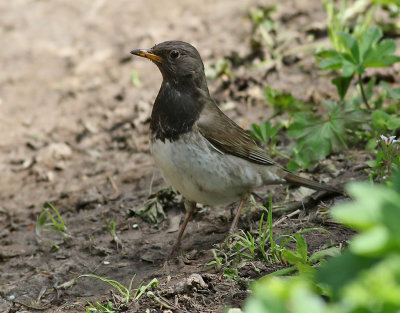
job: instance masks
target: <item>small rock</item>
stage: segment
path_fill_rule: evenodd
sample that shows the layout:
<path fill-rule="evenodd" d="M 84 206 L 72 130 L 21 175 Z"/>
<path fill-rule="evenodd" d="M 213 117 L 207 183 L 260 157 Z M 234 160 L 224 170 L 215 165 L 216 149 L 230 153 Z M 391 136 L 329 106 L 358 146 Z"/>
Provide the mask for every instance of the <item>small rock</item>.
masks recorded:
<path fill-rule="evenodd" d="M 208 287 L 208 286 L 204 281 L 201 275 L 196 273 L 191 275 L 186 279 L 186 287 L 185 289 L 189 291 L 189 290 L 198 289 L 207 289 Z"/>
<path fill-rule="evenodd" d="M 9 311 L 13 305 L 12 301 L 15 299 L 15 296 L 9 296 L 7 300 L 3 299 L 0 296 L 0 312 L 9 312 Z"/>
<path fill-rule="evenodd" d="M 256 85 L 249 87 L 247 91 L 248 96 L 255 99 L 262 100 L 264 99 L 264 94 L 263 90 L 260 86 Z"/>
<path fill-rule="evenodd" d="M 196 273 L 195 274 L 191 274 L 188 278 L 185 279 L 180 281 L 166 290 L 167 295 L 173 295 L 187 293 L 191 293 L 194 291 L 201 289 L 208 289 L 208 286 L 204 281 L 201 275 Z"/>
<path fill-rule="evenodd" d="M 72 154 L 72 149 L 65 143 L 61 142 L 59 143 L 52 143 L 47 146 L 42 148 L 38 152 L 35 159 L 38 164 L 44 165 L 52 169 L 57 168 L 61 168 L 66 167 L 60 162 L 71 158 Z"/>
<path fill-rule="evenodd" d="M 259 277 L 261 272 L 262 273 L 264 272 L 268 269 L 267 268 L 263 262 L 258 261 L 254 262 L 243 262 L 237 266 L 238 273 L 240 277 L 245 277 L 254 278 Z"/>
<path fill-rule="evenodd" d="M 5 258 L 7 259 L 15 257 L 26 254 L 26 250 L 20 247 L 18 247 L 14 245 L 9 245 L 11 246 L 0 246 L 0 258 Z"/>

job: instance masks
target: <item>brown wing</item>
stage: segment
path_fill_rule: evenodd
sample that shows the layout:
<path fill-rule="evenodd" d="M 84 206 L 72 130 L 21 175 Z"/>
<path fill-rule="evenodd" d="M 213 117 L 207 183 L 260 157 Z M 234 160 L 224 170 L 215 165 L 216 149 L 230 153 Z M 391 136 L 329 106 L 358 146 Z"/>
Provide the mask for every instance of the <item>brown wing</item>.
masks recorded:
<path fill-rule="evenodd" d="M 340 189 L 329 185 L 319 183 L 302 177 L 288 171 L 272 160 L 263 149 L 257 146 L 253 139 L 240 127 L 230 119 L 213 103 L 207 102 L 196 125 L 201 134 L 213 145 L 222 152 L 234 155 L 258 164 L 279 166 L 280 170 L 276 173 L 288 182 L 287 183 L 296 185 L 305 186 L 312 189 L 319 190 L 323 190 L 340 194 L 344 192 Z"/>
<path fill-rule="evenodd" d="M 206 103 L 204 108 L 198 121 L 197 126 L 201 134 L 213 145 L 222 152 L 234 155 L 258 164 L 271 165 L 277 165 L 267 154 L 262 148 L 260 148 L 248 134 L 228 117 L 213 103 Z"/>

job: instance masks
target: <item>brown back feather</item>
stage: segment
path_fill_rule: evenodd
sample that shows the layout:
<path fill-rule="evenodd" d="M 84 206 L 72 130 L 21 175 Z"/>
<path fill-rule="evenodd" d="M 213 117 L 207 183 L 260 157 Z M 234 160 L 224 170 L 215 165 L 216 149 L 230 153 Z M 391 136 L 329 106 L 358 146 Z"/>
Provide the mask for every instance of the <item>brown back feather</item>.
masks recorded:
<path fill-rule="evenodd" d="M 251 137 L 239 126 L 228 117 L 212 102 L 206 101 L 200 118 L 196 124 L 200 132 L 210 143 L 223 152 L 234 155 L 255 163 L 266 165 L 276 165 L 276 164 L 263 149 L 259 147 Z"/>

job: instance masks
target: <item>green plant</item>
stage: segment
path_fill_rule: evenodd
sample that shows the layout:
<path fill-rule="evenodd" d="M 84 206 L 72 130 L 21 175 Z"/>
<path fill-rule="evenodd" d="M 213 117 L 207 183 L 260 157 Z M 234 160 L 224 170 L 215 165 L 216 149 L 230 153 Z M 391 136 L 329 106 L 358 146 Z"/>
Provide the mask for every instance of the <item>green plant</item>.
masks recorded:
<path fill-rule="evenodd" d="M 108 230 L 113 239 L 113 240 L 116 244 L 118 249 L 119 245 L 123 246 L 121 241 L 117 235 L 116 233 L 114 220 L 111 220 L 109 223 L 105 220 L 107 227 Z"/>
<path fill-rule="evenodd" d="M 375 13 L 380 4 L 380 1 L 376 1 L 377 3 L 371 5 L 370 1 L 361 0 L 349 2 L 346 0 L 340 0 L 340 6 L 338 9 L 334 0 L 325 1 L 323 2 L 327 17 L 327 23 L 328 33 L 332 45 L 335 50 L 343 52 L 345 49 L 339 35 L 340 32 L 349 33 L 350 29 L 350 24 L 352 24 L 353 34 L 356 38 L 360 38 L 371 24 Z"/>
<path fill-rule="evenodd" d="M 335 220 L 358 231 L 351 241 L 347 250 L 343 253 L 327 260 L 313 276 L 304 273 L 291 277 L 266 276 L 252 285 L 253 295 L 246 301 L 243 311 L 247 313 L 290 312 L 350 313 L 363 312 L 369 313 L 376 312 L 388 313 L 400 311 L 400 229 L 397 224 L 400 219 L 400 172 L 396 172 L 390 181 L 390 186 L 376 185 L 368 183 L 357 183 L 349 184 L 347 189 L 354 201 L 341 204 L 332 209 L 332 215 Z"/>
<path fill-rule="evenodd" d="M 380 84 L 380 86 L 384 88 L 388 95 L 388 97 L 389 97 L 396 100 L 400 100 L 400 88 L 394 88 L 390 87 L 388 83 L 384 81 L 381 81 Z"/>
<path fill-rule="evenodd" d="M 282 152 L 277 149 L 276 146 L 278 139 L 278 133 L 281 126 L 279 125 L 272 126 L 270 121 L 263 121 L 260 125 L 256 124 L 251 124 L 251 129 L 252 130 L 248 131 L 251 136 L 255 141 L 259 142 L 264 145 L 268 145 L 269 153 L 272 157 L 278 155 L 287 159 L 291 158 Z"/>
<path fill-rule="evenodd" d="M 300 273 L 304 273 L 315 272 L 315 263 L 319 266 L 325 261 L 326 257 L 337 255 L 341 252 L 338 247 L 332 247 L 325 249 L 320 250 L 308 256 L 308 249 L 307 244 L 304 238 L 301 234 L 310 231 L 315 231 L 315 230 L 328 232 L 324 229 L 320 228 L 310 228 L 297 233 L 290 235 L 286 236 L 296 242 L 296 247 L 294 251 L 290 249 L 286 248 L 281 251 L 282 258 L 292 266 L 269 274 L 270 276 L 274 276 L 285 275 L 296 270 Z"/>
<path fill-rule="evenodd" d="M 300 272 L 312 271 L 313 264 L 320 263 L 325 257 L 337 254 L 339 250 L 334 247 L 318 251 L 310 256 L 308 256 L 308 250 L 306 242 L 302 234 L 311 231 L 327 231 L 321 228 L 312 228 L 306 229 L 294 234 L 284 235 L 279 235 L 275 236 L 273 232 L 272 213 L 272 200 L 270 199 L 269 207 L 268 211 L 263 205 L 257 205 L 253 198 L 251 198 L 251 205 L 260 209 L 268 212 L 267 222 L 264 225 L 264 213 L 262 213 L 259 223 L 258 232 L 254 235 L 249 232 L 242 231 L 242 235 L 236 234 L 231 237 L 236 239 L 235 248 L 236 252 L 231 255 L 237 257 L 239 262 L 260 260 L 267 263 L 288 263 L 294 266 L 272 273 L 272 275 L 284 275 L 296 270 Z M 296 242 L 296 249 L 294 250 L 287 248 L 287 244 L 292 240 Z"/>
<path fill-rule="evenodd" d="M 69 238 L 72 236 L 67 233 L 67 228 L 59 212 L 52 204 L 48 202 L 47 204 L 49 208 L 43 207 L 43 210 L 39 216 L 36 227 L 36 234 L 40 236 L 41 231 L 49 232 L 53 232 L 61 234 L 65 238 Z M 47 223 L 47 218 L 51 219 L 49 223 Z M 53 212 L 48 209 L 50 208 Z"/>
<path fill-rule="evenodd" d="M 374 110 L 372 114 L 372 128 L 378 132 L 392 132 L 396 130 L 396 129 L 400 127 L 400 117 L 394 114 L 389 114 L 382 110 Z"/>
<path fill-rule="evenodd" d="M 368 164 L 374 171 L 370 174 L 370 178 L 373 179 L 383 180 L 391 176 L 394 170 L 400 170 L 400 153 L 398 144 L 400 141 L 395 139 L 397 137 L 393 136 L 388 137 L 381 135 L 380 140 L 378 140 L 379 148 L 376 156 L 376 160 L 367 162 Z"/>
<path fill-rule="evenodd" d="M 94 305 L 90 302 L 88 302 L 88 303 L 90 307 L 85 310 L 86 313 L 96 312 L 101 313 L 111 313 L 118 312 L 118 309 L 114 307 L 111 301 L 108 301 L 106 306 L 104 306 L 98 302 L 97 301 Z"/>
<path fill-rule="evenodd" d="M 264 226 L 264 213 L 262 213 L 259 223 L 257 238 L 250 233 L 249 231 L 245 232 L 242 230 L 242 235 L 235 234 L 231 237 L 237 239 L 235 246 L 236 251 L 232 256 L 239 256 L 240 260 L 243 259 L 252 261 L 255 260 L 261 260 L 266 262 L 270 262 L 277 261 L 276 255 L 277 247 L 275 239 L 272 235 L 272 200 L 270 197 L 269 210 L 268 210 L 263 206 L 257 204 L 253 197 L 250 197 L 250 206 L 268 212 L 268 216 L 267 221 Z M 270 245 L 270 251 L 268 251 L 267 244 L 268 238 Z"/>
<path fill-rule="evenodd" d="M 132 294 L 132 285 L 134 280 L 136 276 L 136 274 L 133 275 L 130 281 L 128 286 L 124 286 L 124 285 L 117 281 L 105 278 L 97 275 L 91 274 L 85 274 L 79 276 L 78 279 L 82 277 L 90 277 L 99 279 L 111 285 L 118 290 L 118 291 L 125 299 L 125 303 L 128 303 L 130 301 L 137 301 L 143 294 L 148 288 L 155 288 L 158 284 L 158 280 L 155 278 L 149 282 L 146 286 L 142 286 L 143 282 L 141 282 L 133 295 Z"/>
<path fill-rule="evenodd" d="M 251 233 L 242 231 L 242 235 L 233 235 L 233 237 L 239 239 L 236 245 L 237 255 L 246 260 L 261 260 L 268 263 L 282 263 L 282 257 L 281 252 L 288 241 L 286 240 L 279 240 L 281 236 L 273 236 L 272 209 L 272 198 L 270 197 L 269 207 L 268 211 L 263 205 L 258 205 L 255 201 L 253 197 L 250 197 L 251 206 L 266 212 L 268 213 L 266 222 L 264 225 L 264 219 L 265 213 L 263 212 L 260 218 L 257 236 L 257 240 Z"/>
<path fill-rule="evenodd" d="M 246 258 L 247 259 L 252 260 L 256 259 L 256 248 L 255 239 L 249 231 L 245 232 L 241 229 L 242 235 L 238 235 L 236 234 L 232 235 L 233 238 L 237 238 L 239 239 L 237 243 L 238 254 L 242 257 Z"/>
<path fill-rule="evenodd" d="M 232 280 L 238 277 L 238 270 L 236 268 L 232 268 L 226 267 L 223 271 L 223 275 L 228 279 Z"/>
<path fill-rule="evenodd" d="M 258 125 L 253 123 L 251 126 L 252 131 L 250 133 L 253 138 L 254 139 L 266 145 L 269 144 L 270 146 L 275 145 L 277 140 L 278 140 L 277 134 L 279 130 L 279 126 L 274 126 L 272 127 L 270 122 L 269 121 L 265 121 Z"/>
<path fill-rule="evenodd" d="M 250 18 L 252 22 L 252 28 L 251 44 L 253 48 L 258 48 L 265 45 L 271 55 L 271 59 L 280 59 L 281 57 L 276 48 L 276 41 L 272 34 L 275 33 L 278 28 L 277 22 L 271 18 L 271 14 L 276 11 L 276 7 L 265 8 L 259 7 L 250 9 L 249 14 Z"/>
<path fill-rule="evenodd" d="M 287 165 L 288 169 L 294 171 L 300 168 L 310 168 L 312 164 L 323 159 L 332 152 L 338 151 L 343 148 L 346 148 L 349 141 L 348 134 L 352 131 L 359 129 L 360 125 L 365 125 L 366 115 L 363 111 L 359 109 L 359 98 L 352 98 L 345 102 L 341 103 L 326 100 L 322 101 L 322 106 L 318 111 L 310 105 L 304 104 L 294 98 L 291 94 L 283 93 L 266 86 L 265 96 L 268 101 L 268 104 L 274 107 L 274 113 L 271 118 L 284 113 L 289 113 L 291 117 L 287 120 L 280 121 L 280 124 L 273 126 L 269 120 L 262 123 L 260 125 L 252 124 L 250 134 L 255 140 L 264 144 L 268 144 L 269 152 L 272 155 L 276 154 L 287 159 L 292 158 Z M 287 127 L 289 136 L 297 140 L 297 142 L 288 147 L 285 152 L 280 151 L 276 146 L 278 139 L 278 131 Z M 373 80 L 366 89 L 369 91 L 372 86 Z"/>
<path fill-rule="evenodd" d="M 214 249 L 212 249 L 212 253 L 213 253 L 214 260 L 206 264 L 206 266 L 210 266 L 215 265 L 215 266 L 217 269 L 221 269 L 223 264 L 223 263 L 224 258 L 217 255 L 217 251 Z M 226 255 L 225 256 L 226 258 Z"/>
<path fill-rule="evenodd" d="M 383 35 L 380 29 L 370 28 L 358 33 L 359 39 L 354 35 L 347 34 L 347 27 L 340 26 L 342 31 L 338 33 L 334 43 L 335 50 L 324 51 L 317 54 L 321 59 L 320 68 L 341 70 L 342 75 L 331 80 L 336 86 L 341 102 L 324 100 L 321 107 L 304 104 L 297 100 L 290 94 L 280 92 L 269 87 L 266 88 L 265 97 L 270 105 L 274 108 L 274 112 L 269 120 L 259 125 L 252 125 L 251 135 L 258 141 L 264 144 L 268 143 L 271 155 L 277 154 L 290 160 L 286 167 L 292 171 L 302 168 L 310 168 L 313 163 L 324 159 L 331 153 L 347 147 L 357 141 L 367 142 L 366 147 L 370 150 L 375 148 L 376 144 L 374 138 L 379 134 L 390 132 L 400 127 L 400 119 L 398 115 L 398 103 L 391 106 L 388 97 L 398 101 L 400 97 L 400 91 L 384 82 L 380 84 L 384 92 L 374 97 L 373 90 L 376 80 L 373 76 L 365 87 L 362 81 L 362 76 L 366 68 L 388 66 L 400 61 L 400 57 L 393 55 L 396 46 L 393 40 L 381 40 Z M 282 152 L 276 145 L 278 141 L 278 131 L 287 127 L 289 137 L 298 140 L 290 145 L 288 151 Z M 358 77 L 358 84 L 361 92 L 359 96 L 344 99 L 354 76 Z M 270 119 L 284 113 L 289 113 L 290 118 L 273 127 Z M 340 24 L 339 20 L 347 14 L 346 1 L 342 1 L 342 15 L 335 23 L 336 31 Z M 372 115 L 361 107 L 363 103 L 369 110 L 372 102 L 374 108 Z"/>
<path fill-rule="evenodd" d="M 214 64 L 205 68 L 205 74 L 207 78 L 213 80 L 224 75 L 228 76 L 229 77 L 233 76 L 233 74 L 231 68 L 231 63 L 228 59 L 224 58 L 220 58 L 222 59 L 217 60 Z"/>
<path fill-rule="evenodd" d="M 341 104 L 334 101 L 322 101 L 323 107 L 326 111 L 325 115 L 320 115 L 313 112 L 302 112 L 296 113 L 293 117 L 293 121 L 288 129 L 288 134 L 293 138 L 298 140 L 292 151 L 293 155 L 293 159 L 289 162 L 287 166 L 289 170 L 296 170 L 300 168 L 308 168 L 315 162 L 326 158 L 326 156 L 332 152 L 338 151 L 342 148 L 347 148 L 348 139 L 347 136 L 349 129 L 353 129 L 365 121 L 363 112 L 358 109 L 355 103 L 349 101 Z"/>
<path fill-rule="evenodd" d="M 284 113 L 288 113 L 292 116 L 297 112 L 306 110 L 307 106 L 295 98 L 291 93 L 287 93 L 281 92 L 268 86 L 267 86 L 264 93 L 264 97 L 267 101 L 268 105 L 274 108 L 274 113 L 269 120 L 275 117 Z"/>
<path fill-rule="evenodd" d="M 321 52 L 317 55 L 323 59 L 318 66 L 323 69 L 328 69 L 341 70 L 342 75 L 332 80 L 336 87 L 341 100 L 343 101 L 353 77 L 357 76 L 359 86 L 364 103 L 369 110 L 371 109 L 362 81 L 362 74 L 365 73 L 365 69 L 371 67 L 382 67 L 389 66 L 400 61 L 400 57 L 393 55 L 396 50 L 396 43 L 392 40 L 381 40 L 383 34 L 381 30 L 377 28 L 369 28 L 364 33 L 360 40 L 350 34 L 343 32 L 338 33 L 339 39 L 343 47 L 343 52 L 339 50 L 329 50 Z"/>
<path fill-rule="evenodd" d="M 336 35 L 340 32 L 344 32 L 348 31 L 348 27 L 347 27 L 345 22 L 346 18 L 345 14 L 346 10 L 346 0 L 342 0 L 339 10 L 336 10 L 334 1 L 330 0 L 331 1 L 323 1 L 324 6 L 327 16 L 327 22 L 328 34 L 330 38 L 331 43 L 334 49 L 340 51 L 342 50 L 342 46 L 338 36 Z"/>

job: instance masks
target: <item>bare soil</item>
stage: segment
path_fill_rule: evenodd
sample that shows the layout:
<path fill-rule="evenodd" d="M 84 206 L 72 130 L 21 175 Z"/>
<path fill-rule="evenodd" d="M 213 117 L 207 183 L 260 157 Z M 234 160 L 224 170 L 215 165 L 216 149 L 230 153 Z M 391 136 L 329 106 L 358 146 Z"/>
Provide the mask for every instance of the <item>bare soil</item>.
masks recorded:
<path fill-rule="evenodd" d="M 252 23 L 248 14 L 250 8 L 262 5 L 257 1 L 208 0 L 204 1 L 79 1 L 57 0 L 49 1 L 17 0 L 0 2 L 0 111 L 0 312 L 84 312 L 88 301 L 112 302 L 126 312 L 159 312 L 167 309 L 145 295 L 137 302 L 124 305 L 109 285 L 95 278 L 82 278 L 71 284 L 77 276 L 92 273 L 127 284 L 135 273 L 134 286 L 158 278 L 160 295 L 173 306 L 175 312 L 219 312 L 226 307 L 240 307 L 247 296 L 250 281 L 285 266 L 268 264 L 241 264 L 238 269 L 240 279 L 231 280 L 222 275 L 222 270 L 206 264 L 214 259 L 212 251 L 225 237 L 231 221 L 233 205 L 223 210 L 203 206 L 190 223 L 184 237 L 183 254 L 164 264 L 177 236 L 177 229 L 184 216 L 184 210 L 178 195 L 171 204 L 164 207 L 166 218 L 158 224 L 148 222 L 132 212 L 143 206 L 149 194 L 165 186 L 159 172 L 154 166 L 148 147 L 148 127 L 152 104 L 161 82 L 161 76 L 154 65 L 142 59 L 130 57 L 129 51 L 135 48 L 148 48 L 159 42 L 175 39 L 190 42 L 198 48 L 206 65 L 210 66 L 223 57 L 233 60 L 239 56 L 242 61 L 232 66 L 233 77 L 223 76 L 209 82 L 210 90 L 222 107 L 229 108 L 227 114 L 244 127 L 263 120 L 273 112 L 261 95 L 266 85 L 292 94 L 300 100 L 318 102 L 336 95 L 329 78 L 318 70 L 313 56 L 305 50 L 295 50 L 287 57 L 271 66 L 254 67 L 264 55 L 255 52 L 251 46 Z M 256 191 L 266 203 L 270 194 L 275 205 L 286 200 L 305 202 L 304 208 L 275 227 L 277 233 L 293 232 L 310 227 L 323 227 L 332 233 L 310 232 L 305 236 L 311 253 L 327 244 L 336 245 L 344 243 L 351 235 L 350 231 L 334 223 L 322 213 L 344 197 L 314 197 L 313 201 L 297 189 L 277 186 Z M 326 18 L 321 1 L 293 1 L 281 2 L 273 15 L 280 25 L 277 36 L 286 42 L 285 50 L 316 43 L 327 43 Z M 335 184 L 365 178 L 365 162 L 372 157 L 362 150 L 353 149 L 333 156 L 306 175 Z M 35 233 L 38 216 L 46 202 L 51 202 L 60 212 L 71 238 L 66 241 L 57 233 Z M 261 213 L 250 209 L 240 220 L 239 229 L 256 229 Z M 114 243 L 106 226 L 113 219 L 120 244 Z M 134 69 L 139 75 L 141 87 L 132 85 L 130 75 Z M 273 2 L 264 1 L 262 7 L 272 6 Z M 274 220 L 281 218 L 283 213 L 275 213 Z"/>

